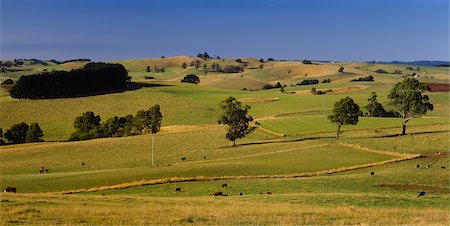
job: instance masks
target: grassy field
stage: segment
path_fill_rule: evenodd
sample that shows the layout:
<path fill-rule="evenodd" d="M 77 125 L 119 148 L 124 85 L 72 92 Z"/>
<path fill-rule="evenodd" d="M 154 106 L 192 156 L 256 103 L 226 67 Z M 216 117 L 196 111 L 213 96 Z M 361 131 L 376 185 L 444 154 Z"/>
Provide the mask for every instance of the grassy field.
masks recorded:
<path fill-rule="evenodd" d="M 336 101 L 349 95 L 361 108 L 366 105 L 371 92 L 377 92 L 379 101 L 389 109 L 387 95 L 392 86 L 403 78 L 392 74 L 378 74 L 373 71 L 381 68 L 390 72 L 398 69 L 410 74 L 405 65 L 383 65 L 352 62 L 304 64 L 300 62 L 266 61 L 263 69 L 255 69 L 261 64 L 257 59 L 249 58 L 241 59 L 248 64 L 243 73 L 229 74 L 210 72 L 205 76 L 203 69 L 181 68 L 183 61 L 188 64 L 197 58 L 181 56 L 156 59 L 120 60 L 139 87 L 133 90 L 85 97 L 38 100 L 15 100 L 4 90 L 0 90 L 0 126 L 4 131 L 13 124 L 23 122 L 38 122 L 43 130 L 47 142 L 0 146 L 0 187 L 17 187 L 18 194 L 1 193 L 0 224 L 185 224 L 189 223 L 218 225 L 229 224 L 314 224 L 447 225 L 450 221 L 448 204 L 450 200 L 449 177 L 449 159 L 448 151 L 450 130 L 448 93 L 427 93 L 435 108 L 425 116 L 409 121 L 406 136 L 400 136 L 402 119 L 360 117 L 357 126 L 344 126 L 340 141 L 335 140 L 335 127 L 326 118 Z M 151 135 L 99 139 L 77 142 L 64 142 L 74 130 L 73 123 L 76 117 L 87 111 L 93 111 L 104 120 L 114 115 L 123 116 L 154 105 L 160 103 L 163 116 L 163 127 L 155 137 L 155 167 L 150 166 Z M 219 102 L 230 96 L 246 101 L 259 128 L 232 147 L 225 137 L 226 127 L 217 124 Z M 48 66 L 24 65 L 25 71 L 0 74 L 0 81 L 10 78 L 16 80 L 22 75 L 48 70 L 69 70 L 82 67 L 86 62 L 72 62 L 58 65 L 52 63 Z M 448 68 L 421 67 L 419 80 L 427 82 L 448 82 Z M 331 79 L 332 83 L 303 86 L 290 86 L 308 78 Z M 201 82 L 197 85 L 180 83 L 181 77 L 190 73 L 199 75 Z M 260 89 L 264 84 L 286 84 L 285 93 L 281 93 L 279 89 L 248 91 L 242 89 Z M 204 64 L 214 63 L 240 65 L 233 59 L 199 60 Z M 146 66 L 166 67 L 166 73 L 145 72 Z M 350 82 L 351 78 L 374 76 L 376 82 Z M 334 91 L 325 95 L 311 95 L 311 87 Z M 228 196 L 211 197 L 216 191 L 221 191 Z M 40 167 L 49 168 L 49 173 L 39 174 Z M 345 67 L 345 73 L 337 73 L 340 66 Z M 417 197 L 420 191 L 426 191 L 425 197 Z M 227 189 L 218 187 L 227 182 Z M 144 76 L 154 76 L 152 81 Z"/>

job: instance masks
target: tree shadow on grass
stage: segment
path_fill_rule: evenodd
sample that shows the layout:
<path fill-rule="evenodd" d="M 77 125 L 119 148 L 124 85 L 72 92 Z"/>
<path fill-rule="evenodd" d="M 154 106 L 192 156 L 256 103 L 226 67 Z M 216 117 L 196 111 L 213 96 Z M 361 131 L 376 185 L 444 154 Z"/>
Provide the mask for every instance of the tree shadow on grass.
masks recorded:
<path fill-rule="evenodd" d="M 288 140 L 284 140 L 268 141 L 252 142 L 246 143 L 238 144 L 237 143 L 235 147 L 246 146 L 254 145 L 273 144 L 291 143 L 304 141 L 309 140 L 314 140 L 330 138 L 336 138 L 333 136 L 322 136 L 320 137 L 311 137 L 303 138 Z M 231 146 L 225 146 L 221 148 L 231 148 Z"/>
<path fill-rule="evenodd" d="M 438 131 L 425 131 L 410 133 L 405 134 L 407 135 L 397 134 L 392 134 L 386 135 L 374 136 L 364 137 L 360 137 L 348 138 L 351 139 L 360 139 L 377 138 L 388 138 L 399 137 L 411 135 L 431 134 L 437 133 L 441 133 L 450 132 L 450 130 L 440 130 Z"/>
<path fill-rule="evenodd" d="M 162 87 L 167 86 L 173 86 L 171 85 L 161 84 L 151 83 L 131 82 L 129 82 L 125 88 L 112 90 L 106 90 L 95 92 L 91 92 L 87 93 L 77 94 L 63 96 L 44 98 L 35 98 L 38 99 L 54 99 L 69 98 L 73 98 L 86 97 L 102 95 L 120 93 L 125 93 L 123 92 L 138 90 L 144 88 Z"/>

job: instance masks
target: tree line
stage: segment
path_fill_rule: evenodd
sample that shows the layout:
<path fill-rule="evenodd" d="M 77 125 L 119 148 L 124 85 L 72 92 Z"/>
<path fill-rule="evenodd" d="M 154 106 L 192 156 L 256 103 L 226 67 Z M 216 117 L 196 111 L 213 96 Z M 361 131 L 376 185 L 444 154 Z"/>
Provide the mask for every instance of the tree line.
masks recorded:
<path fill-rule="evenodd" d="M 130 114 L 123 117 L 114 116 L 108 119 L 103 123 L 101 123 L 101 117 L 93 112 L 88 111 L 75 119 L 74 124 L 75 132 L 71 134 L 69 141 L 87 140 L 89 139 L 107 137 L 116 137 L 129 136 L 150 133 L 156 133 L 160 130 L 162 118 L 162 114 L 160 111 L 160 105 L 156 104 L 147 110 L 140 110 L 134 116 Z"/>
<path fill-rule="evenodd" d="M 44 134 L 38 123 L 32 123 L 29 125 L 24 122 L 12 125 L 10 129 L 6 130 L 4 134 L 2 128 L 0 128 L 0 144 L 5 144 L 6 142 L 2 139 L 5 138 L 9 143 L 16 144 L 23 143 L 40 142 L 44 140 L 42 138 Z"/>
<path fill-rule="evenodd" d="M 105 63 L 88 63 L 83 68 L 69 71 L 55 71 L 29 75 L 21 76 L 14 87 L 10 90 L 10 96 L 14 98 L 25 99 L 34 99 L 51 98 L 66 97 L 89 94 L 89 93 L 121 89 L 125 88 L 130 80 L 127 72 L 123 65 L 119 64 Z"/>

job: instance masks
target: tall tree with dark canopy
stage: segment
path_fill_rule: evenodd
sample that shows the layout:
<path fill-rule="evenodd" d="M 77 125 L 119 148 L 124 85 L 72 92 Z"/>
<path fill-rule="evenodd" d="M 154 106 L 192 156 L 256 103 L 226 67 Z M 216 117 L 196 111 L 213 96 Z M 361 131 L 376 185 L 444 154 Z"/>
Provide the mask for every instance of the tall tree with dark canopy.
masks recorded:
<path fill-rule="evenodd" d="M 349 97 L 346 97 L 335 103 L 331 116 L 330 114 L 328 117 L 329 120 L 336 125 L 336 138 L 338 141 L 340 133 L 340 131 L 341 127 L 345 125 L 354 125 L 358 123 L 359 106 Z"/>
<path fill-rule="evenodd" d="M 236 139 L 242 138 L 246 135 L 253 131 L 255 128 L 249 126 L 249 122 L 253 121 L 253 119 L 248 113 L 250 106 L 246 105 L 242 106 L 241 103 L 232 97 L 228 97 L 227 99 L 221 102 L 219 106 L 222 112 L 219 121 L 220 124 L 224 124 L 228 125 L 228 130 L 226 136 L 226 138 L 232 142 L 232 146 L 235 146 Z"/>
<path fill-rule="evenodd" d="M 389 99 L 391 99 L 390 105 L 392 106 L 394 111 L 398 113 L 402 119 L 402 135 L 406 135 L 406 128 L 408 121 L 415 117 L 426 114 L 428 110 L 433 111 L 433 105 L 429 101 L 429 96 L 421 94 L 428 89 L 427 84 L 421 83 L 416 79 L 412 78 L 407 78 L 393 86 L 388 96 Z"/>
<path fill-rule="evenodd" d="M 26 142 L 40 142 L 44 140 L 42 140 L 43 134 L 43 132 L 39 126 L 39 124 L 37 123 L 31 123 L 26 134 Z"/>
<path fill-rule="evenodd" d="M 9 129 L 4 133 L 4 137 L 10 142 L 15 144 L 19 143 L 23 143 L 26 142 L 26 137 L 29 127 L 26 123 L 22 122 L 23 123 L 15 124 Z"/>
<path fill-rule="evenodd" d="M 149 123 L 152 134 L 154 134 L 158 132 L 160 130 L 162 118 L 163 117 L 161 112 L 160 111 L 160 106 L 158 103 L 150 108 L 148 112 L 149 118 L 150 123 Z"/>

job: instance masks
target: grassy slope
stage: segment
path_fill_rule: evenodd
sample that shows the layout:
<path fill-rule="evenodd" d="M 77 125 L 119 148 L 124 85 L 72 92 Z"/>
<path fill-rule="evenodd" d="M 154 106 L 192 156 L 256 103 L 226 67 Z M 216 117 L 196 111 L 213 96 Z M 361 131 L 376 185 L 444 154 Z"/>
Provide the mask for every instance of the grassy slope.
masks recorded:
<path fill-rule="evenodd" d="M 399 76 L 375 74 L 377 68 L 406 71 L 404 65 L 376 65 L 348 62 L 333 64 L 304 65 L 299 62 L 266 62 L 263 69 L 246 69 L 244 73 L 232 74 L 210 73 L 204 78 L 202 70 L 180 68 L 182 62 L 189 63 L 192 59 L 187 56 L 161 59 L 143 59 L 118 61 L 126 66 L 134 81 L 149 82 L 143 78 L 148 75 L 156 77 L 156 83 L 170 86 L 144 88 L 127 92 L 79 98 L 44 100 L 11 100 L 4 91 L 0 92 L 0 125 L 3 129 L 21 121 L 38 122 L 44 130 L 46 140 L 64 140 L 71 133 L 73 120 L 84 111 L 93 111 L 104 119 L 114 115 L 133 114 L 156 103 L 162 105 L 163 125 L 210 125 L 184 130 L 180 127 L 165 127 L 156 140 L 157 168 L 148 168 L 150 136 L 100 139 L 82 142 L 25 144 L 0 147 L 1 186 L 17 186 L 20 192 L 40 192 L 84 188 L 144 179 L 169 177 L 173 176 L 282 174 L 314 171 L 383 161 L 392 157 L 335 145 L 333 127 L 321 114 L 323 110 L 328 113 L 336 100 L 349 95 L 362 107 L 371 92 L 376 90 L 382 103 L 387 104 L 386 96 L 393 84 L 401 80 Z M 441 192 L 448 184 L 448 171 L 439 170 L 441 165 L 448 165 L 448 157 L 437 160 L 427 158 L 358 170 L 327 176 L 293 179 L 257 179 L 227 181 L 231 187 L 224 191 L 232 196 L 213 199 L 207 196 L 214 192 L 223 181 L 195 182 L 157 185 L 105 192 L 107 196 L 87 195 L 66 196 L 48 195 L 2 195 L 2 222 L 57 224 L 55 223 L 122 223 L 127 224 L 196 222 L 202 224 L 254 223 L 268 224 L 354 224 L 358 223 L 385 224 L 444 224 L 449 222 L 446 205 L 449 201 L 449 192 Z M 431 93 L 430 98 L 435 105 L 435 110 L 426 115 L 435 116 L 411 120 L 407 136 L 398 136 L 400 124 L 398 119 L 361 118 L 359 125 L 345 127 L 341 142 L 383 151 L 420 154 L 448 150 L 449 120 L 449 93 Z M 217 103 L 229 96 L 240 98 L 250 97 L 280 98 L 274 102 L 251 103 L 251 114 L 267 129 L 293 135 L 282 138 L 259 131 L 238 142 L 240 146 L 229 149 L 222 126 L 214 126 L 217 116 Z M 354 92 L 319 96 L 307 94 L 283 94 L 276 90 L 256 91 L 238 91 L 245 87 L 250 89 L 279 81 L 287 85 L 286 92 L 309 90 L 313 87 L 328 89 L 366 84 L 367 89 Z M 31 71 L 1 74 L 0 80 L 47 69 L 66 70 L 81 67 L 83 62 L 43 67 L 27 66 Z M 419 79 L 429 82 L 448 82 L 448 68 L 421 67 L 424 76 L 433 77 Z M 333 83 L 310 86 L 288 87 L 304 79 L 313 77 L 319 79 L 331 78 Z M 180 84 L 179 80 L 187 73 L 199 74 L 202 81 L 200 85 Z M 167 73 L 146 73 L 146 65 L 166 67 Z M 375 76 L 375 82 L 350 83 L 351 78 Z M 238 64 L 232 59 L 220 60 L 209 60 L 204 63 Z M 50 168 L 49 174 L 37 174 L 41 165 Z M 431 169 L 414 169 L 416 164 L 424 165 L 434 163 Z M 248 57 L 249 67 L 256 67 L 261 63 Z M 417 193 L 423 190 L 427 191 L 425 198 L 417 199 Z M 183 193 L 173 193 L 174 186 L 182 186 Z M 259 196 L 264 191 L 274 192 L 272 196 Z M 335 73 L 342 64 L 346 73 Z M 370 171 L 376 171 L 376 177 L 368 177 Z M 181 163 L 180 157 L 187 157 L 189 161 Z M 239 192 L 244 192 L 244 197 L 234 197 Z M 379 187 L 382 183 L 395 188 Z M 81 162 L 86 162 L 86 166 L 81 167 Z M 102 218 L 107 215 L 116 217 Z"/>

